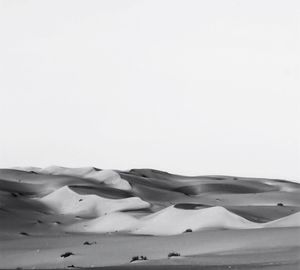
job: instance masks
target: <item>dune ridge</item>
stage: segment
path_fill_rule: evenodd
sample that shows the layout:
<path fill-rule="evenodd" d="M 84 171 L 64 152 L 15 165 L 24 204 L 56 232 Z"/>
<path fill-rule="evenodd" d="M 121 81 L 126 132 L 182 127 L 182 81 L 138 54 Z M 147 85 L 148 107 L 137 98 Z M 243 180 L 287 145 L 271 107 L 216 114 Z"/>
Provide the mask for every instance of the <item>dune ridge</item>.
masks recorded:
<path fill-rule="evenodd" d="M 137 197 L 133 197 L 122 199 L 108 199 L 95 195 L 85 195 L 79 194 L 71 190 L 68 186 L 64 186 L 53 192 L 39 199 L 38 200 L 46 205 L 51 209 L 57 213 L 62 214 L 70 214 L 79 216 L 84 217 L 97 217 L 108 214 L 112 212 L 128 210 L 136 210 L 150 207 L 149 203 L 144 201 Z"/>
<path fill-rule="evenodd" d="M 40 174 L 50 175 L 63 176 L 68 176 L 94 180 L 100 183 L 102 183 L 110 187 L 111 187 L 123 190 L 131 190 L 131 186 L 126 180 L 122 179 L 120 175 L 116 172 L 112 170 L 102 170 L 92 167 L 69 168 L 65 167 L 57 166 L 50 166 L 45 168 L 31 167 L 16 167 L 16 169 L 23 171 L 32 172 Z"/>
<path fill-rule="evenodd" d="M 154 214 L 145 216 L 139 219 L 131 217 L 129 214 L 123 213 L 113 213 L 106 216 L 87 221 L 77 223 L 66 228 L 66 231 L 95 233 L 99 232 L 103 233 L 114 232 L 125 232 L 133 234 L 162 236 L 165 235 L 178 235 L 189 231 L 192 232 L 203 230 L 230 229 L 251 229 L 268 228 L 291 227 L 300 227 L 300 213 L 293 214 L 272 222 L 262 223 L 258 223 L 252 222 L 233 213 L 224 208 L 219 206 L 196 210 L 190 210 L 176 209 L 173 205 Z"/>

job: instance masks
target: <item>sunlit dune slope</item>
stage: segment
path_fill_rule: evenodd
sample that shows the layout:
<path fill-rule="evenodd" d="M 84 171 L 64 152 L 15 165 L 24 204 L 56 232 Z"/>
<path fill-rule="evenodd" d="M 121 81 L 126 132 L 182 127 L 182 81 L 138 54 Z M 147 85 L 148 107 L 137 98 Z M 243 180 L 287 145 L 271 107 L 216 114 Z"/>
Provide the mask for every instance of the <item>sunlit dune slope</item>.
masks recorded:
<path fill-rule="evenodd" d="M 104 215 L 112 212 L 128 210 L 137 210 L 150 207 L 150 203 L 143 201 L 137 197 L 133 197 L 122 199 L 107 199 L 93 194 L 85 195 L 79 194 L 73 191 L 69 187 L 65 186 L 47 195 L 39 200 L 46 205 L 51 209 L 57 213 L 62 214 L 70 214 L 79 216 L 84 217 L 96 217 Z"/>

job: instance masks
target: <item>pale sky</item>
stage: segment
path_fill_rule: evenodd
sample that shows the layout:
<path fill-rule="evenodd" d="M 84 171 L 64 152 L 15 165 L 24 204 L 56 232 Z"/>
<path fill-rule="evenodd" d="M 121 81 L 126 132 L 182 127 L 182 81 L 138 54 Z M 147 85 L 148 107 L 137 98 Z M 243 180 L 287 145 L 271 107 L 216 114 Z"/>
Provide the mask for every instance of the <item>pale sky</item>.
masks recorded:
<path fill-rule="evenodd" d="M 217 0 L 202 1 L 170 0 L 127 1 L 123 0 L 91 1 L 28 1 L 0 0 L 0 167 L 61 165 L 74 167 L 81 166 L 122 169 L 149 167 L 187 175 L 220 174 L 281 178 L 300 181 L 300 1 L 256 0 L 247 1 Z"/>

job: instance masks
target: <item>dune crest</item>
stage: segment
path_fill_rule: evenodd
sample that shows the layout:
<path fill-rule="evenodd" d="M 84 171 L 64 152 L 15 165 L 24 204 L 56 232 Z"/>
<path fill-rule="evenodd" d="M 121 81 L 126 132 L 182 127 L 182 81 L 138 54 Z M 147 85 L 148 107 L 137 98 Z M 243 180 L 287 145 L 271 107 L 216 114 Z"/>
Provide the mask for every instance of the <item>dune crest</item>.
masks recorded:
<path fill-rule="evenodd" d="M 53 192 L 39 199 L 38 200 L 46 205 L 55 212 L 61 214 L 70 214 L 79 216 L 84 217 L 98 217 L 112 212 L 128 210 L 136 210 L 140 209 L 149 208 L 150 204 L 144 201 L 137 197 L 133 197 L 122 199 L 111 199 L 103 198 L 97 195 L 82 195 L 75 192 L 71 190 L 68 186 L 64 186 Z"/>
<path fill-rule="evenodd" d="M 98 233 L 121 232 L 125 232 L 133 234 L 162 236 L 171 235 L 177 235 L 189 231 L 193 232 L 203 230 L 230 229 L 254 229 L 265 228 L 288 227 L 295 227 L 299 226 L 300 212 L 272 222 L 262 223 L 258 223 L 252 222 L 229 211 L 223 207 L 218 206 L 195 210 L 178 209 L 173 206 L 170 206 L 160 211 L 138 219 L 131 216 L 125 213 L 113 213 L 91 220 L 77 223 L 67 228 L 68 231 L 79 232 Z"/>
<path fill-rule="evenodd" d="M 100 183 L 103 183 L 108 186 L 114 188 L 124 190 L 131 190 L 131 185 L 126 180 L 122 179 L 120 175 L 116 172 L 112 170 L 99 170 L 92 167 L 71 168 L 56 166 L 52 166 L 41 169 L 33 170 L 39 173 L 53 175 L 59 175 L 77 177 L 94 180 Z"/>
<path fill-rule="evenodd" d="M 149 216 L 142 218 L 139 226 L 131 233 L 140 234 L 163 235 L 173 235 L 182 233 L 189 229 L 196 231 L 206 229 L 243 229 L 256 228 L 258 227 L 256 223 L 249 221 L 237 215 L 232 213 L 223 207 L 219 206 L 196 210 L 179 209 L 171 206 Z"/>

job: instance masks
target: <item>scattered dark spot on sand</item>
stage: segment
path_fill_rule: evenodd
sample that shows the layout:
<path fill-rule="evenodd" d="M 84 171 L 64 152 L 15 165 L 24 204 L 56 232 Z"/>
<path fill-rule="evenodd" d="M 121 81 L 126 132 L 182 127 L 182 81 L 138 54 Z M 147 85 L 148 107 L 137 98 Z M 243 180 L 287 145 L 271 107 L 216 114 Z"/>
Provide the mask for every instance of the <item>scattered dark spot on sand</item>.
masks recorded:
<path fill-rule="evenodd" d="M 186 233 L 192 232 L 192 229 L 186 229 L 185 232 Z"/>
<path fill-rule="evenodd" d="M 18 194 L 17 193 L 13 193 L 12 191 L 11 195 L 14 197 L 18 197 Z"/>
<path fill-rule="evenodd" d="M 70 265 L 66 267 L 70 268 L 75 268 L 75 266 L 73 265 Z"/>
<path fill-rule="evenodd" d="M 284 206 L 284 204 L 282 203 L 278 203 L 277 206 Z"/>
<path fill-rule="evenodd" d="M 72 253 L 73 252 L 65 252 L 65 253 L 60 256 L 60 257 L 65 258 L 76 254 Z"/>
<path fill-rule="evenodd" d="M 40 224 L 44 223 L 40 220 L 37 220 L 38 225 L 39 224 Z"/>
<path fill-rule="evenodd" d="M 79 202 L 83 201 L 83 199 L 79 199 Z"/>
<path fill-rule="evenodd" d="M 54 223 L 58 225 L 63 224 L 59 221 L 55 221 Z"/>
<path fill-rule="evenodd" d="M 25 232 L 20 232 L 20 235 L 29 236 L 29 234 Z"/>

